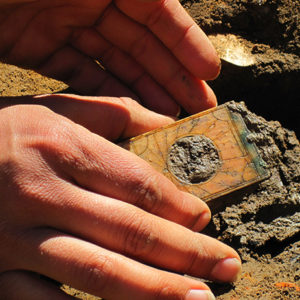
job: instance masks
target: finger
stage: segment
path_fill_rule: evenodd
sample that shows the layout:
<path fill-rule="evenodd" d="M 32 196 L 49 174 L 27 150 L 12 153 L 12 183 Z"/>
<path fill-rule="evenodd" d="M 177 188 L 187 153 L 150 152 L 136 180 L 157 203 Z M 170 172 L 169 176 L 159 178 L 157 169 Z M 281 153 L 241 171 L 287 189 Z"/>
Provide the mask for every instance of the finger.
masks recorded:
<path fill-rule="evenodd" d="M 58 194 L 57 185 L 57 180 L 69 181 L 72 187 L 75 184 L 91 191 L 129 202 L 153 213 L 190 227 L 196 230 L 204 225 L 196 220 L 204 218 L 207 223 L 207 214 L 210 210 L 205 203 L 192 195 L 179 191 L 174 184 L 161 174 L 153 170 L 151 166 L 143 160 L 132 153 L 113 144 L 103 138 L 72 122 L 66 118 L 61 117 L 49 110 L 36 105 L 30 105 L 27 109 L 27 114 L 21 114 L 18 106 L 8 109 L 6 114 L 8 119 L 17 117 L 18 121 L 13 128 L 16 132 L 23 132 L 27 137 L 26 150 L 22 155 L 23 165 L 19 168 L 13 181 L 23 183 L 15 192 L 15 198 L 11 192 L 9 196 L 17 200 L 22 196 L 24 201 L 9 201 L 12 210 L 15 205 L 21 210 L 28 211 L 27 200 L 31 200 L 33 206 L 47 195 L 44 188 L 46 183 L 47 191 L 52 187 L 50 195 Z M 29 114 L 31 118 L 31 126 L 22 126 L 27 120 Z M 32 157 L 36 159 L 32 170 Z M 17 218 L 24 219 L 21 213 Z M 43 123 L 44 119 L 48 121 Z"/>
<path fill-rule="evenodd" d="M 80 4 L 70 3 L 66 2 L 65 5 L 59 5 L 50 1 L 38 1 L 34 0 L 25 5 L 15 5 L 7 7 L 4 22 L 1 22 L 0 27 L 1 36 L 0 37 L 0 49 L 3 59 L 9 63 L 28 68 L 33 68 L 45 61 L 54 53 L 59 49 L 61 49 L 69 39 L 74 28 L 92 26 L 102 12 L 111 0 L 94 1 L 94 0 Z"/>
<path fill-rule="evenodd" d="M 117 140 L 135 136 L 169 124 L 175 121 L 172 118 L 153 112 L 145 108 L 135 101 L 130 98 L 124 97 L 118 98 L 114 97 L 87 97 L 72 95 L 50 95 L 34 97 L 39 101 L 56 112 L 67 117 L 73 121 L 83 126 L 91 131 L 100 135 L 107 139 L 115 141 Z"/>
<path fill-rule="evenodd" d="M 116 0 L 116 5 L 127 15 L 150 28 L 153 33 L 165 44 L 185 67 L 195 76 L 205 80 L 212 79 L 218 75 L 220 70 L 220 61 L 214 48 L 209 40 L 202 30 L 197 25 L 184 9 L 178 0 L 161 1 L 121 0 Z"/>
<path fill-rule="evenodd" d="M 202 219 L 207 223 L 210 216 L 210 212 L 208 206 L 202 201 L 196 197 L 190 194 L 179 191 L 176 186 L 163 175 L 154 170 L 150 165 L 136 155 L 129 152 L 88 131 L 80 126 L 72 126 L 64 135 L 65 129 L 62 133 L 60 124 L 57 130 L 54 127 L 58 125 L 53 124 L 52 129 L 55 135 L 58 129 L 61 135 L 53 137 L 48 134 L 51 143 L 42 149 L 42 153 L 46 164 L 52 166 L 53 171 L 69 181 L 74 182 L 80 186 L 91 191 L 127 202 L 152 213 L 197 230 L 203 228 Z M 37 178 L 37 185 L 41 184 Z M 55 139 L 55 144 L 51 141 Z"/>
<path fill-rule="evenodd" d="M 70 300 L 74 298 L 62 292 L 59 287 L 50 282 L 43 279 L 38 275 L 33 273 L 22 271 L 13 271 L 0 274 L 0 299 L 13 300 L 41 300 L 39 299 L 48 300 Z"/>
<path fill-rule="evenodd" d="M 45 226 L 57 228 L 65 232 L 69 232 L 84 239 L 104 247 L 158 267 L 198 277 L 222 281 L 233 281 L 240 269 L 240 262 L 238 254 L 230 247 L 210 237 L 196 233 L 182 226 L 153 215 L 126 203 L 79 189 L 61 185 L 58 197 L 64 205 L 63 210 L 58 203 L 55 208 L 50 210 L 45 207 L 39 207 L 38 210 L 46 212 L 41 220 L 38 216 L 36 220 Z M 66 209 L 69 214 L 63 214 Z"/>
<path fill-rule="evenodd" d="M 184 68 L 184 67 L 154 35 L 144 27 L 131 20 L 112 5 L 107 10 L 98 23 L 96 29 L 104 38 L 130 55 L 162 86 L 163 86 L 174 99 L 187 110 L 192 113 L 200 110 L 204 110 L 212 107 L 216 105 L 216 99 L 212 91 L 204 82 L 197 78 Z"/>
<path fill-rule="evenodd" d="M 104 70 L 91 58 L 70 47 L 63 47 L 52 55 L 51 57 L 36 69 L 36 71 L 42 74 L 62 81 L 66 83 L 75 90 L 86 95 L 102 95 L 114 97 L 130 97 L 134 99 L 138 99 L 136 95 L 122 84 L 110 74 Z"/>
<path fill-rule="evenodd" d="M 179 112 L 179 107 L 163 88 L 157 84 L 155 80 L 150 77 L 139 64 L 124 52 L 107 41 L 95 30 L 86 29 L 81 31 L 78 30 L 76 35 L 72 40 L 72 45 L 79 50 L 91 57 L 100 61 L 103 66 L 123 82 L 138 95 L 142 104 L 152 110 L 163 114 L 176 116 Z"/>
<path fill-rule="evenodd" d="M 27 237 L 24 251 L 26 258 L 18 261 L 23 267 L 48 276 L 54 279 L 67 284 L 75 288 L 103 298 L 112 300 L 116 299 L 120 300 L 139 299 L 150 300 L 155 299 L 167 300 L 184 299 L 190 290 L 208 290 L 207 286 L 200 282 L 174 274 L 154 269 L 89 243 L 54 231 L 38 230 L 34 230 L 31 235 Z"/>
<path fill-rule="evenodd" d="M 99 97 L 91 97 L 74 95 L 60 94 L 53 95 L 47 95 L 5 98 L 1 98 L 0 103 L 0 108 L 12 105 L 21 104 L 33 104 L 46 106 L 55 112 L 66 117 L 76 123 L 81 125 L 89 130 L 110 140 L 122 139 L 135 136 L 160 127 L 170 124 L 174 119 L 161 115 L 148 110 L 140 105 L 135 101 L 129 98 Z"/>

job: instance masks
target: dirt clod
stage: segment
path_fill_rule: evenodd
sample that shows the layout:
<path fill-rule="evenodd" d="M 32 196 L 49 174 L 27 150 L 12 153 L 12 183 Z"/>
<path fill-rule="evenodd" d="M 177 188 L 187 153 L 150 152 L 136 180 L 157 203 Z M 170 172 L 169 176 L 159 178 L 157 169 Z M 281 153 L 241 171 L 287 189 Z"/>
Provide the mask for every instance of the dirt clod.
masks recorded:
<path fill-rule="evenodd" d="M 206 233 L 211 234 L 238 250 L 244 262 L 244 271 L 241 278 L 230 288 L 224 292 L 224 286 L 214 286 L 216 292 L 220 294 L 220 299 L 230 299 L 233 294 L 241 299 L 276 299 L 295 299 L 296 295 L 300 295 L 298 289 L 288 288 L 281 289 L 271 283 L 287 280 L 299 285 L 299 281 L 300 251 L 299 245 L 300 229 L 300 145 L 294 132 L 285 129 L 276 121 L 267 122 L 264 118 L 258 116 L 248 110 L 244 103 L 231 102 L 228 106 L 231 110 L 242 115 L 247 127 L 252 132 L 248 138 L 251 142 L 255 143 L 270 173 L 270 177 L 258 185 L 254 191 L 246 191 L 233 196 L 235 200 L 233 204 L 218 212 L 214 212 L 213 221 Z M 252 290 L 242 289 L 246 286 L 249 287 L 249 282 L 253 279 L 256 283 L 260 281 L 260 289 L 256 291 L 255 297 L 249 292 Z M 245 275 L 251 269 L 251 280 Z"/>
<path fill-rule="evenodd" d="M 232 50 L 225 45 L 224 40 L 237 39 L 242 47 L 242 54 L 235 50 L 233 55 L 240 58 L 243 53 L 248 54 L 247 61 L 256 61 L 246 66 L 237 66 L 222 58 L 222 71 L 218 79 L 209 83 L 216 93 L 220 105 L 232 99 L 244 100 L 250 110 L 270 120 L 278 120 L 285 127 L 295 131 L 300 137 L 300 121 L 299 123 L 300 107 L 299 103 L 300 97 L 299 89 L 300 67 L 300 6 L 299 1 L 289 0 L 243 0 L 239 1 L 225 0 L 182 0 L 182 4 L 211 39 L 213 43 L 219 51 L 221 57 Z"/>
<path fill-rule="evenodd" d="M 218 152 L 212 141 L 203 135 L 186 136 L 178 140 L 171 146 L 168 159 L 168 166 L 172 173 L 180 180 L 188 184 L 193 184 L 205 182 L 213 176 L 221 164 Z"/>
<path fill-rule="evenodd" d="M 291 300 L 300 298 L 300 198 L 300 147 L 296 135 L 300 136 L 300 97 L 299 75 L 300 71 L 300 6 L 298 0 L 182 0 L 181 2 L 196 21 L 211 38 L 213 42 L 220 43 L 213 38 L 220 34 L 222 40 L 227 39 L 230 34 L 243 45 L 244 53 L 252 57 L 249 64 L 239 65 L 222 59 L 222 71 L 218 79 L 209 83 L 217 94 L 219 105 L 232 99 L 244 100 L 249 110 L 242 103 L 232 103 L 230 108 L 242 115 L 248 128 L 252 132 L 247 139 L 256 144 L 270 172 L 270 177 L 256 186 L 254 190 L 229 195 L 224 201 L 224 208 L 213 212 L 213 219 L 206 232 L 237 249 L 243 260 L 243 271 L 239 279 L 232 285 L 209 283 L 218 300 L 251 300 L 256 299 L 271 300 L 278 299 Z M 0 64 L 0 96 L 17 96 L 27 94 L 47 93 L 67 88 L 63 83 L 43 78 L 32 72 Z M 86 299 L 99 299 L 76 291 L 64 286 L 65 290 L 79 298 Z"/>

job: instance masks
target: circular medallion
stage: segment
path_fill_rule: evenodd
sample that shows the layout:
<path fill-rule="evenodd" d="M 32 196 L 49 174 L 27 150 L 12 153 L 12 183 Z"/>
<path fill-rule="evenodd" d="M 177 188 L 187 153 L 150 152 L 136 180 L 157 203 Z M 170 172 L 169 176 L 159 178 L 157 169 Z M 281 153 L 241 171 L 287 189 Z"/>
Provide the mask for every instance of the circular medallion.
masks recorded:
<path fill-rule="evenodd" d="M 168 170 L 178 179 L 187 184 L 198 184 L 206 181 L 213 176 L 221 165 L 221 161 L 216 147 L 210 139 L 202 135 L 195 135 L 191 136 L 188 136 L 178 139 L 170 148 L 168 156 Z"/>

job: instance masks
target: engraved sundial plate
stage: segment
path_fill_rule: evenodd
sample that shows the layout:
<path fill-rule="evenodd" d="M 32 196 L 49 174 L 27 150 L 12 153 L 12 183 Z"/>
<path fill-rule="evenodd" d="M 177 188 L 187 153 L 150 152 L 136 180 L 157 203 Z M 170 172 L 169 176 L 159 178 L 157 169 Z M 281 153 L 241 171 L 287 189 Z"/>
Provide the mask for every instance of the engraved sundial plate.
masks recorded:
<path fill-rule="evenodd" d="M 213 109 L 191 116 L 167 126 L 130 139 L 120 145 L 142 158 L 172 181 L 179 189 L 191 193 L 207 202 L 211 200 L 262 180 L 268 175 L 264 167 L 264 163 L 258 153 L 256 146 L 247 141 L 248 130 L 240 114 L 231 111 L 225 104 Z"/>

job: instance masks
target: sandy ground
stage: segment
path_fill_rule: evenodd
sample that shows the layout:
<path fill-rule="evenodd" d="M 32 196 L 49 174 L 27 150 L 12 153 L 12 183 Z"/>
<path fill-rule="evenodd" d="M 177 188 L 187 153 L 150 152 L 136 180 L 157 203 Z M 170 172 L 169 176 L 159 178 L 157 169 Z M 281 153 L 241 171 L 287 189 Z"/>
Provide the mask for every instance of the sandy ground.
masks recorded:
<path fill-rule="evenodd" d="M 238 101 L 243 100 L 251 111 L 271 121 L 267 121 L 246 110 L 242 104 L 235 104 L 235 109 L 239 111 L 243 116 L 248 127 L 253 133 L 252 140 L 257 144 L 270 172 L 270 178 L 250 190 L 245 190 L 235 195 L 222 199 L 222 206 L 214 211 L 213 219 L 206 232 L 231 245 L 240 252 L 243 262 L 243 271 L 236 283 L 229 285 L 209 283 L 218 299 L 298 299 L 300 295 L 300 173 L 300 147 L 296 135 L 300 136 L 299 125 L 299 97 L 300 93 L 299 80 L 300 63 L 299 54 L 300 45 L 299 38 L 299 4 L 295 1 L 284 0 L 258 1 L 238 1 L 220 0 L 186 1 L 182 2 L 194 18 L 211 37 L 217 48 L 222 53 L 221 39 L 215 39 L 216 33 L 228 38 L 228 34 L 234 35 L 253 61 L 247 65 L 241 65 L 223 56 L 223 70 L 218 80 L 210 83 L 216 92 L 221 103 L 234 99 Z M 68 88 L 64 83 L 44 78 L 32 71 L 24 71 L 11 66 L 0 64 L 0 96 L 14 96 L 58 92 Z M 96 299 L 96 298 L 77 292 L 65 287 L 70 293 L 84 299 Z"/>
<path fill-rule="evenodd" d="M 268 120 L 278 120 L 286 128 L 294 130 L 300 137 L 300 124 L 297 120 L 300 113 L 299 99 L 300 53 L 300 8 L 299 1 L 291 0 L 211 0 L 195 1 L 183 0 L 182 2 L 192 16 L 205 32 L 212 37 L 212 40 L 218 49 L 223 59 L 222 72 L 218 79 L 210 83 L 219 98 L 219 103 L 223 103 L 233 99 L 244 100 L 251 111 L 263 116 Z M 251 64 L 241 65 L 228 57 L 231 52 L 239 57 L 243 56 L 254 60 Z M 223 46 L 221 40 L 223 35 L 228 42 L 230 34 L 234 36 L 239 42 L 235 49 L 231 44 Z"/>

